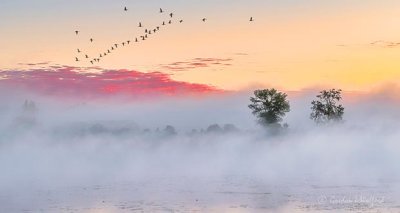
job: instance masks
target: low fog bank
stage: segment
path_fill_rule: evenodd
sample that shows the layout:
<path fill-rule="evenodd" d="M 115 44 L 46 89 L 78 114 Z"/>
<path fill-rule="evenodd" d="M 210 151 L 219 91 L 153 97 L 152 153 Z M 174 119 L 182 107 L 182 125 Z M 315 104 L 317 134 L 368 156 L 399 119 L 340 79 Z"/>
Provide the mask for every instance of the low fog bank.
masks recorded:
<path fill-rule="evenodd" d="M 310 101 L 316 93 L 289 96 L 292 109 L 284 121 L 290 125 L 287 130 L 278 135 L 273 135 L 257 126 L 255 120 L 247 106 L 250 92 L 222 97 L 213 97 L 198 99 L 169 99 L 138 102 L 133 103 L 112 101 L 99 103 L 81 102 L 64 102 L 31 96 L 26 103 L 22 96 L 3 97 L 0 106 L 0 189 L 11 192 L 34 187 L 68 186 L 112 182 L 145 180 L 151 177 L 189 177 L 201 179 L 235 176 L 253 177 L 267 185 L 284 184 L 288 181 L 316 181 L 328 184 L 375 184 L 385 181 L 400 181 L 400 109 L 395 102 L 384 102 L 371 99 L 366 99 L 344 104 L 346 108 L 343 124 L 331 126 L 316 126 L 309 118 Z"/>

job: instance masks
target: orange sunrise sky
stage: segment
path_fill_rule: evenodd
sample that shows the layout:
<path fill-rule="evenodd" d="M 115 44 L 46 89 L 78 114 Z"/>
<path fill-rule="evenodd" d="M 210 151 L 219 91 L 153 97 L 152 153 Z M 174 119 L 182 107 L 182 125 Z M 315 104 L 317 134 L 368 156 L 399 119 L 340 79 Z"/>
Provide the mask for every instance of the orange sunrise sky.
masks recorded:
<path fill-rule="evenodd" d="M 232 1 L 221 0 L 189 1 L 168 0 L 164 1 L 94 1 L 84 0 L 60 1 L 40 0 L 36 1 L 2 0 L 0 4 L 0 70 L 5 71 L 35 69 L 47 69 L 52 66 L 67 66 L 76 67 L 86 72 L 100 72 L 97 70 L 133 70 L 145 73 L 158 72 L 167 74 L 175 81 L 208 85 L 224 90 L 241 90 L 257 85 L 278 87 L 287 90 L 299 90 L 312 87 L 338 87 L 345 90 L 366 91 L 377 86 L 400 83 L 400 1 L 390 0 L 373 1 L 369 0 L 359 0 L 315 1 L 311 0 L 289 1 L 244 0 Z M 150 35 L 148 39 L 137 43 L 133 41 L 142 34 L 145 28 L 153 29 L 164 21 L 168 21 L 170 12 L 174 12 L 173 23 L 160 29 L 157 33 Z M 109 50 L 116 42 L 120 47 L 93 65 L 84 57 L 85 53 L 92 59 Z M 132 40 L 132 44 L 122 47 L 122 42 Z M 166 12 L 159 14 L 159 8 L 163 8 Z M 138 27 L 139 22 L 143 23 L 143 28 Z M 79 35 L 75 35 L 75 30 L 79 30 Z M 0 78 L 8 78 L 5 73 Z M 253 17 L 254 21 L 250 22 L 249 17 Z M 75 57 L 79 58 L 79 62 L 75 62 Z M 207 18 L 206 23 L 201 20 Z"/>

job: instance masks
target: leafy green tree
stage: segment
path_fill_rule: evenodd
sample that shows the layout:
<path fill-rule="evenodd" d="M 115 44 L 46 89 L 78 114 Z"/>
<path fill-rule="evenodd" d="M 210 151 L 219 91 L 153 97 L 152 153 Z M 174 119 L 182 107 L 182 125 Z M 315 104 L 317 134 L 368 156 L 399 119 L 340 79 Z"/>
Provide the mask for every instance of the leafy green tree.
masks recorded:
<path fill-rule="evenodd" d="M 271 89 L 258 90 L 254 91 L 254 97 L 250 97 L 251 104 L 247 106 L 251 109 L 253 114 L 258 118 L 258 122 L 262 125 L 270 127 L 277 126 L 281 127 L 280 123 L 287 112 L 290 112 L 290 105 L 287 99 L 287 94 L 280 92 L 273 88 Z"/>
<path fill-rule="evenodd" d="M 344 107 L 340 104 L 337 103 L 342 99 L 341 94 L 342 90 L 332 89 L 329 90 L 325 90 L 321 91 L 319 95 L 316 96 L 317 100 L 312 101 L 312 108 L 311 106 L 312 112 L 310 118 L 319 124 L 334 122 L 341 121 L 344 113 Z"/>

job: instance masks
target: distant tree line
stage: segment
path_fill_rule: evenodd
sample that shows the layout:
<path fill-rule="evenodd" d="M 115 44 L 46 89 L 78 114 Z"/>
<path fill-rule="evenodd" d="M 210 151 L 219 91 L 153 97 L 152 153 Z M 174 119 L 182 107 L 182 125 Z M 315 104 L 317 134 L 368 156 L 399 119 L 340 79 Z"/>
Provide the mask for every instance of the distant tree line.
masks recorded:
<path fill-rule="evenodd" d="M 254 96 L 250 97 L 250 104 L 247 106 L 252 110 L 252 114 L 257 117 L 257 122 L 268 129 L 277 132 L 288 128 L 289 127 L 287 123 L 282 123 L 285 116 L 291 109 L 286 93 L 284 93 L 272 88 L 270 89 L 254 90 Z M 329 90 L 322 90 L 311 103 L 311 109 L 310 118 L 316 123 L 320 125 L 342 122 L 345 108 L 339 103 L 342 99 L 342 90 L 338 89 L 331 89 Z M 23 105 L 22 109 L 22 114 L 16 119 L 16 124 L 26 126 L 33 126 L 36 122 L 35 115 L 38 110 L 34 101 L 30 101 L 26 100 Z M 111 133 L 116 134 L 137 132 L 132 129 L 126 127 L 109 129 L 101 124 L 94 124 L 87 128 L 89 132 L 98 134 L 103 133 Z M 226 124 L 222 127 L 217 124 L 214 124 L 209 126 L 206 130 L 202 129 L 199 133 L 228 133 L 240 131 L 237 127 L 232 124 Z M 178 134 L 174 126 L 168 125 L 161 131 L 157 128 L 155 132 L 167 136 L 172 136 Z M 145 129 L 142 133 L 150 133 L 151 129 Z M 190 134 L 196 134 L 198 130 L 193 130 Z"/>

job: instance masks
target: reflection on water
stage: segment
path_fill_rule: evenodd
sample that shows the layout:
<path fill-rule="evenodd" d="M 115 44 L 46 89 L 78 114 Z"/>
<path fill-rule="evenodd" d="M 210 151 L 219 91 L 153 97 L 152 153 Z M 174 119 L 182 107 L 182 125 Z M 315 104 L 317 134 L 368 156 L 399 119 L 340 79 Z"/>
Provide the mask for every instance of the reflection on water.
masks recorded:
<path fill-rule="evenodd" d="M 400 212 L 400 198 L 399 194 L 400 184 L 396 182 L 383 181 L 379 184 L 363 185 L 327 185 L 314 181 L 286 180 L 276 185 L 267 184 L 260 179 L 248 177 L 229 176 L 224 178 L 167 177 L 159 178 L 153 177 L 146 180 L 96 184 L 81 186 L 58 187 L 48 188 L 38 187 L 27 190 L 1 191 L 0 196 L 1 212 Z"/>

